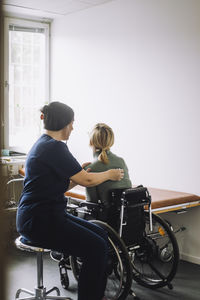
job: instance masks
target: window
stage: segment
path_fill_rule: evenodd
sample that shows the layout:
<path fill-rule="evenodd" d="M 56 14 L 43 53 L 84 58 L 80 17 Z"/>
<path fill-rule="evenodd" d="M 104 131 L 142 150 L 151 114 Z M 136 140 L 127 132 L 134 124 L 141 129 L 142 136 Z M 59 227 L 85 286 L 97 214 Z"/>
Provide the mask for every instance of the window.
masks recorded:
<path fill-rule="evenodd" d="M 44 104 L 49 102 L 49 26 L 48 24 L 17 19 L 5 18 L 5 83 L 4 112 L 4 145 L 6 149 L 17 151 L 27 152 L 31 146 L 41 133 L 42 129 L 42 125 L 39 117 L 40 113 L 39 110 Z"/>

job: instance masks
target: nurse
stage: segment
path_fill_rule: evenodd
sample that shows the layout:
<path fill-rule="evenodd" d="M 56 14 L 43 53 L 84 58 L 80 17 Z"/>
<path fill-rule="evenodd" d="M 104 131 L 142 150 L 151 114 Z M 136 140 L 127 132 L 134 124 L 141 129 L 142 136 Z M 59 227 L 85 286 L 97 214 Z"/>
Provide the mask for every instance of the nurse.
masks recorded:
<path fill-rule="evenodd" d="M 69 150 L 66 143 L 68 140 L 73 129 L 74 115 L 72 108 L 61 102 L 52 102 L 41 109 L 41 119 L 43 119 L 45 132 L 35 143 L 28 154 L 25 167 L 25 175 L 24 186 L 19 205 L 16 222 L 18 231 L 23 237 L 31 242 L 35 245 L 76 256 L 81 258 L 83 263 L 79 278 L 78 287 L 78 300 L 101 300 L 104 296 L 104 292 L 106 284 L 106 269 L 108 252 L 107 239 L 107 235 L 105 231 L 99 227 L 87 221 L 71 215 L 66 212 L 66 199 L 64 195 L 65 192 L 78 184 L 87 187 L 95 186 L 107 181 L 120 181 L 124 175 L 123 169 L 110 169 L 106 171 L 96 173 L 85 171 Z"/>

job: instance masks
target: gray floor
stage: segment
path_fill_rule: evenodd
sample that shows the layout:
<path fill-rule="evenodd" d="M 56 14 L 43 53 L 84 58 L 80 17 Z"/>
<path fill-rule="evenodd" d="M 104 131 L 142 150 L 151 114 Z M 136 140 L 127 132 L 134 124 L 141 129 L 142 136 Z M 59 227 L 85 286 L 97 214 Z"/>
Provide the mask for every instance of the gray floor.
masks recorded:
<path fill-rule="evenodd" d="M 180 261 L 178 271 L 173 281 L 174 290 L 170 290 L 166 287 L 156 290 L 147 289 L 134 282 L 133 283 L 132 287 L 134 291 L 141 300 L 166 300 L 170 299 L 193 300 L 200 300 L 200 265 L 197 265 L 186 262 Z M 35 254 L 24 252 L 14 248 L 9 255 L 7 278 L 7 296 L 6 300 L 14 300 L 16 291 L 19 288 L 23 287 L 32 290 L 36 284 Z M 70 278 L 70 290 L 67 291 L 61 287 L 57 262 L 50 259 L 49 254 L 45 254 L 44 259 L 44 284 L 48 290 L 49 289 L 56 285 L 60 289 L 61 295 L 65 296 L 66 295 L 70 297 L 74 300 L 78 298 L 76 293 L 77 285 L 70 270 L 68 273 Z M 127 300 L 133 299 L 130 295 Z"/>

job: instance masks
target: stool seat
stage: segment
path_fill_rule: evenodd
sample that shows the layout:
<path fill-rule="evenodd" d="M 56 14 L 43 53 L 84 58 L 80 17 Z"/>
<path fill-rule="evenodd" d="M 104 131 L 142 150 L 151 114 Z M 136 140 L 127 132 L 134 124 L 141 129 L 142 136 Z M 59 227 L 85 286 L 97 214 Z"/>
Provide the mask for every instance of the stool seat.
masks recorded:
<path fill-rule="evenodd" d="M 48 252 L 52 251 L 50 249 L 46 249 L 37 245 L 37 246 L 32 245 L 28 240 L 26 244 L 24 241 L 26 240 L 21 236 L 20 236 L 15 240 L 15 244 L 17 248 L 23 251 L 34 252 L 36 253 L 37 257 L 37 285 L 34 292 L 28 290 L 24 288 L 21 288 L 17 290 L 15 298 L 17 300 L 44 300 L 48 299 L 61 300 L 72 300 L 72 299 L 68 297 L 64 297 L 60 296 L 60 292 L 58 288 L 56 287 L 51 288 L 50 290 L 46 291 L 46 289 L 43 285 L 43 254 L 44 252 Z M 19 297 L 22 292 L 29 295 L 31 296 L 23 298 Z M 53 292 L 54 291 L 55 291 L 57 295 L 53 296 L 48 295 Z"/>
<path fill-rule="evenodd" d="M 28 243 L 25 243 L 21 240 L 23 239 L 22 236 L 20 236 L 15 240 L 15 244 L 17 248 L 23 251 L 36 252 L 49 252 L 52 250 L 48 249 L 45 249 L 41 247 L 35 246 L 34 246 L 28 241 L 27 241 Z M 28 244 L 29 242 L 31 244 Z"/>

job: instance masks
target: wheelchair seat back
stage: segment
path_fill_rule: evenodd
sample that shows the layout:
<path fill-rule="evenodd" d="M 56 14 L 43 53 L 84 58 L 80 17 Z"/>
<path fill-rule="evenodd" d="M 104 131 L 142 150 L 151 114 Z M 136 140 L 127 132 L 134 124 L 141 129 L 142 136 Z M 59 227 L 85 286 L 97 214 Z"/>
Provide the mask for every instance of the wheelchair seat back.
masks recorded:
<path fill-rule="evenodd" d="M 144 206 L 150 204 L 150 199 L 147 188 L 139 186 L 135 188 L 125 189 L 116 189 L 110 191 L 110 206 L 107 213 L 107 218 L 106 222 L 111 226 L 118 232 L 120 228 L 120 214 L 123 204 L 124 206 L 124 213 L 122 223 L 123 224 L 122 231 L 122 238 L 126 245 L 126 246 L 130 246 L 136 244 L 142 239 L 145 227 Z"/>

